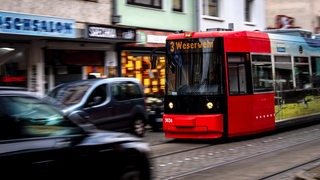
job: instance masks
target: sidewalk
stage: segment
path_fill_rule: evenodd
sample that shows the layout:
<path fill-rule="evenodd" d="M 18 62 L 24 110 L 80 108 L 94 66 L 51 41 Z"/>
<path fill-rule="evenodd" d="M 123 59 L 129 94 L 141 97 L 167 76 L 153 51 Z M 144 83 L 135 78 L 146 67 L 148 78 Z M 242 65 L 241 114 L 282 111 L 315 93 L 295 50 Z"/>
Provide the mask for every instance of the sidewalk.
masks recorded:
<path fill-rule="evenodd" d="M 320 180 L 320 165 L 313 167 L 309 169 L 299 172 L 296 175 L 295 180 Z"/>

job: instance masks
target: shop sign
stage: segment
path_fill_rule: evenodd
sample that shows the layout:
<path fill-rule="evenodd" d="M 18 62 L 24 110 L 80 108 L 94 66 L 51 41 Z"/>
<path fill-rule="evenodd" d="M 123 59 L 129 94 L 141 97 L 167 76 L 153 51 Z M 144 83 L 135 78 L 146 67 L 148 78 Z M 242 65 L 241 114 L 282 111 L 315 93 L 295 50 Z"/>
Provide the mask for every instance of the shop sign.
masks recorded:
<path fill-rule="evenodd" d="M 0 33 L 7 34 L 14 34 L 25 35 L 40 36 L 55 37 L 72 38 L 76 38 L 75 21 L 76 20 L 58 18 L 39 16 L 24 14 L 20 14 L 4 12 L 0 12 Z"/>
<path fill-rule="evenodd" d="M 137 32 L 137 44 L 141 45 L 145 45 L 147 42 L 146 32 Z"/>
<path fill-rule="evenodd" d="M 156 43 L 165 44 L 167 36 L 153 35 L 147 35 L 147 42 L 150 43 Z"/>
<path fill-rule="evenodd" d="M 118 27 L 110 26 L 91 25 L 87 25 L 87 29 L 86 36 L 87 38 L 104 39 L 110 39 L 123 40 L 135 42 L 136 38 L 136 30 L 134 29 Z"/>

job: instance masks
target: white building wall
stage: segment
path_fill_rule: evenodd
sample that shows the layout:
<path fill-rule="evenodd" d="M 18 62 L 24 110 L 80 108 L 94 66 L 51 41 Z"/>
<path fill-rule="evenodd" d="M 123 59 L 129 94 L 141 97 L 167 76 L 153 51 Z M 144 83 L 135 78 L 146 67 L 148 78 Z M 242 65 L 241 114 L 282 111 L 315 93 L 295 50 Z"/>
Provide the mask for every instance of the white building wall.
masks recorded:
<path fill-rule="evenodd" d="M 264 0 L 254 0 L 252 8 L 252 22 L 245 22 L 245 7 L 244 0 L 219 0 L 219 17 L 212 17 L 203 15 L 202 0 L 198 1 L 198 6 L 200 11 L 199 22 L 199 31 L 205 31 L 209 28 L 229 28 L 229 24 L 233 22 L 234 30 L 265 30 L 265 9 Z"/>

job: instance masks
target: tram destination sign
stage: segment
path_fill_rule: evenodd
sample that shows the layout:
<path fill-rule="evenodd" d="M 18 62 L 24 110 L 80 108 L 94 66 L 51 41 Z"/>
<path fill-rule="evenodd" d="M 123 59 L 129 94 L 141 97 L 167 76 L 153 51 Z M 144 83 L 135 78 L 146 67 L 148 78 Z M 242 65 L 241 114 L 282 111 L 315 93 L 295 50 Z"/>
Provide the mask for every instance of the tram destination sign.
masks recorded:
<path fill-rule="evenodd" d="M 76 31 L 74 27 L 75 25 L 75 20 L 51 17 L 42 16 L 38 16 L 26 14 L 21 14 L 5 12 L 0 12 L 0 34 L 14 34 L 23 35 L 38 36 L 55 37 L 72 38 L 76 38 Z"/>
<path fill-rule="evenodd" d="M 199 39 L 192 39 L 174 40 L 168 40 L 167 43 L 167 47 L 169 51 L 170 52 L 172 53 L 178 51 L 187 51 L 185 52 L 193 51 L 191 52 L 200 51 L 205 51 L 203 50 L 209 51 L 214 49 L 215 47 L 215 38 L 201 38 Z"/>
<path fill-rule="evenodd" d="M 88 24 L 87 27 L 86 33 L 86 37 L 92 39 L 99 39 L 120 40 L 124 41 L 135 42 L 136 40 L 136 30 L 131 28 L 118 27 L 112 26 L 106 26 L 94 25 Z"/>

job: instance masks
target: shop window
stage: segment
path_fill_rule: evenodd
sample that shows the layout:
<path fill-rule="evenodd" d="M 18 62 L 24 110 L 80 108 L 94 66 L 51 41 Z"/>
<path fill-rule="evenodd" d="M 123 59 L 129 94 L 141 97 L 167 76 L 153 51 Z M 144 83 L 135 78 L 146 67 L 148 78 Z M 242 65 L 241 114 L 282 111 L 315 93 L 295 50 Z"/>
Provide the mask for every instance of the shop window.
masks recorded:
<path fill-rule="evenodd" d="M 120 54 L 122 54 L 122 68 L 121 73 L 122 71 L 122 76 L 129 77 L 133 77 L 138 79 L 143 84 L 144 88 L 144 93 L 149 96 L 154 96 L 152 95 L 158 96 L 162 96 L 164 92 L 165 80 L 164 81 L 165 73 L 165 56 L 157 56 L 157 66 L 153 69 L 151 69 L 150 56 L 150 54 L 146 53 L 142 53 L 130 51 L 124 51 Z"/>
<path fill-rule="evenodd" d="M 17 48 L 0 47 L 0 86 L 10 86 L 23 87 L 27 87 L 27 60 L 26 51 L 25 49 Z"/>

